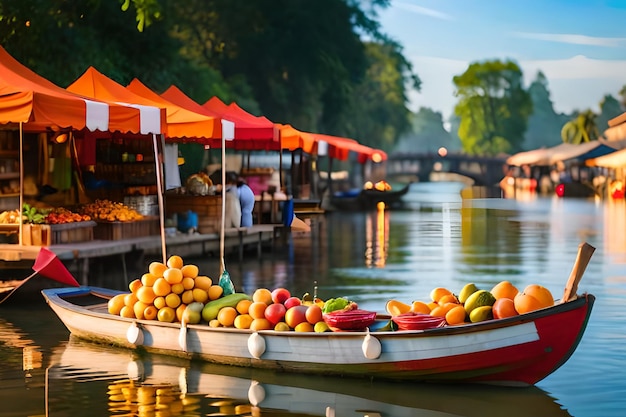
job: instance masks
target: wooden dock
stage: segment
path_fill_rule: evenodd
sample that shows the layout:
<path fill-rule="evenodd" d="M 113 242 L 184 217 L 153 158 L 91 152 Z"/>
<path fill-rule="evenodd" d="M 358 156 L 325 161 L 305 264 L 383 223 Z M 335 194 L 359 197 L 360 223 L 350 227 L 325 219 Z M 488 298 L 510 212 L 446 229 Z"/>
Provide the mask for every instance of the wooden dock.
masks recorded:
<path fill-rule="evenodd" d="M 95 240 L 84 242 L 52 245 L 47 247 L 76 274 L 76 278 L 82 285 L 87 285 L 90 272 L 90 261 L 97 258 L 118 256 L 122 264 L 125 280 L 127 280 L 126 255 L 130 253 L 136 253 L 138 258 L 147 255 L 161 255 L 161 241 L 160 236 L 147 236 L 120 240 Z M 241 261 L 244 256 L 244 251 L 247 246 L 256 245 L 257 257 L 261 258 L 264 244 L 271 243 L 273 247 L 279 240 L 280 235 L 289 232 L 288 228 L 284 228 L 281 224 L 258 224 L 250 227 L 230 228 L 225 230 L 224 247 L 227 253 L 237 252 L 238 257 Z M 166 236 L 166 258 L 173 254 L 183 256 L 199 256 L 216 252 L 219 257 L 220 243 L 220 233 L 196 234 L 178 234 L 171 236 Z M 0 260 L 4 267 L 31 267 L 39 251 L 39 246 L 21 246 L 13 244 L 0 244 Z"/>

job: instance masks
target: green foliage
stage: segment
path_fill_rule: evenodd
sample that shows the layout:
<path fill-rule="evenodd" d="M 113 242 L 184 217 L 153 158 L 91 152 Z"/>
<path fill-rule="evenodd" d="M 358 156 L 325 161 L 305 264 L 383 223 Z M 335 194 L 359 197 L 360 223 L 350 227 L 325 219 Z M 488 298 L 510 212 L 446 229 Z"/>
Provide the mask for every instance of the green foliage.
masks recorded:
<path fill-rule="evenodd" d="M 561 114 L 555 112 L 548 88 L 548 83 L 543 73 L 539 71 L 528 89 L 533 105 L 533 111 L 528 122 L 528 128 L 525 135 L 525 139 L 522 150 L 528 150 L 555 146 L 562 142 L 560 133 L 563 125 L 568 120 L 568 116 Z"/>
<path fill-rule="evenodd" d="M 429 108 L 422 107 L 413 117 L 413 126 L 411 132 L 402 136 L 394 151 L 407 153 L 424 152 L 436 153 L 440 147 L 444 147 L 450 151 L 456 151 L 461 148 L 461 144 L 456 136 L 444 128 L 442 114 Z"/>
<path fill-rule="evenodd" d="M 579 113 L 576 117 L 565 124 L 562 129 L 561 134 L 563 142 L 567 143 L 578 144 L 592 141 L 598 139 L 599 135 L 598 129 L 595 121 L 597 116 L 590 110 L 586 110 L 586 111 Z"/>
<path fill-rule="evenodd" d="M 465 151 L 470 154 L 479 154 L 484 155 L 515 152 L 521 149 L 528 119 L 532 111 L 532 104 L 529 93 L 522 86 L 523 79 L 521 70 L 517 64 L 511 61 L 489 61 L 472 63 L 464 73 L 453 78 L 459 100 L 455 108 L 455 114 L 460 117 L 459 134 Z"/>
<path fill-rule="evenodd" d="M 621 104 L 616 98 L 609 94 L 607 94 L 600 103 L 600 107 L 601 111 L 597 118 L 597 126 L 600 133 L 604 132 L 609 127 L 608 122 L 612 119 L 622 114 L 624 111 Z"/>

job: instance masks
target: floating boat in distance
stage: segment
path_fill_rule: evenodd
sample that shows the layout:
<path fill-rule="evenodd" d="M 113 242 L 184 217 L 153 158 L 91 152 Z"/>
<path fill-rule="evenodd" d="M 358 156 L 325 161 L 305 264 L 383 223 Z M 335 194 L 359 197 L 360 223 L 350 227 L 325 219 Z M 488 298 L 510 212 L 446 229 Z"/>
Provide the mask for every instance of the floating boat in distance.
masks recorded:
<path fill-rule="evenodd" d="M 353 190 L 344 192 L 334 193 L 330 200 L 331 206 L 338 210 L 351 211 L 358 211 L 375 209 L 380 201 L 387 207 L 392 207 L 400 205 L 404 196 L 408 193 L 411 183 L 407 183 L 402 188 L 395 190 L 378 190 L 374 188 L 368 189 Z"/>
<path fill-rule="evenodd" d="M 560 302 L 552 306 L 517 316 L 468 324 L 415 330 L 388 330 L 390 316 L 378 314 L 373 324 L 364 330 L 327 332 L 323 333 L 240 329 L 225 327 L 211 327 L 205 324 L 184 324 L 126 318 L 108 313 L 107 302 L 120 291 L 84 286 L 76 288 L 55 288 L 42 290 L 47 303 L 73 335 L 90 341 L 111 345 L 228 365 L 275 370 L 297 374 L 312 374 L 408 381 L 475 382 L 517 386 L 534 385 L 555 371 L 569 359 L 583 336 L 595 299 L 591 294 L 576 295 L 578 284 L 594 249 L 590 245 L 581 244 L 577 259 Z"/>

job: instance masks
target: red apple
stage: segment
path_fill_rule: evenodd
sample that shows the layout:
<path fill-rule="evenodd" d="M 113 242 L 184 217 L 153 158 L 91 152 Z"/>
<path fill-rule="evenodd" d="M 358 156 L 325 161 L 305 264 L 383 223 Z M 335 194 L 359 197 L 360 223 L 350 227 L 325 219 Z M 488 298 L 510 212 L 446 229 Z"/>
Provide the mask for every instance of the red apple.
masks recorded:
<path fill-rule="evenodd" d="M 308 306 L 301 305 L 297 305 L 287 309 L 284 317 L 285 321 L 289 327 L 294 328 L 299 324 L 306 321 L 306 311 L 308 310 Z"/>
<path fill-rule="evenodd" d="M 265 318 L 274 326 L 279 322 L 281 322 L 284 318 L 287 310 L 283 304 L 279 303 L 275 303 L 268 305 L 264 312 Z"/>
<path fill-rule="evenodd" d="M 301 305 L 302 303 L 300 299 L 300 298 L 293 296 L 291 297 L 290 297 L 284 301 L 284 304 L 288 311 L 292 307 Z"/>
<path fill-rule="evenodd" d="M 275 303 L 284 303 L 287 299 L 291 297 L 290 291 L 285 288 L 280 287 L 275 289 L 274 289 L 271 294 L 272 301 Z"/>

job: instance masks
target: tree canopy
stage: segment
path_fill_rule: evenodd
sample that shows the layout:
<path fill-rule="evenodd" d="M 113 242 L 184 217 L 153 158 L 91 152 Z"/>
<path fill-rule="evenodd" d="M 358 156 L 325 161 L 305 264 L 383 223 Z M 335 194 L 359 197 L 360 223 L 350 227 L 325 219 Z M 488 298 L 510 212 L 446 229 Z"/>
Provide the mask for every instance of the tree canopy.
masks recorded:
<path fill-rule="evenodd" d="M 187 0 L 180 2 L 161 0 L 86 0 L 82 2 L 68 2 L 64 0 L 5 0 L 0 6 L 0 40 L 9 53 L 41 75 L 62 86 L 68 86 L 91 65 L 124 86 L 136 77 L 158 93 L 174 84 L 201 104 L 214 95 L 227 102 L 235 101 L 246 110 L 276 122 L 289 123 L 302 130 L 352 137 L 371 146 L 390 147 L 410 127 L 407 88 L 419 88 L 419 79 L 403 55 L 401 46 L 382 33 L 376 19 L 378 9 L 388 6 L 388 0 L 375 0 L 365 3 L 355 0 Z"/>
<path fill-rule="evenodd" d="M 466 153 L 484 155 L 516 152 L 521 150 L 529 116 L 532 112 L 532 102 L 529 94 L 522 85 L 523 77 L 522 71 L 517 64 L 511 61 L 492 60 L 488 61 L 471 63 L 464 73 L 453 78 L 453 82 L 456 87 L 455 95 L 460 99 L 455 108 L 455 114 L 460 118 L 459 135 Z"/>

